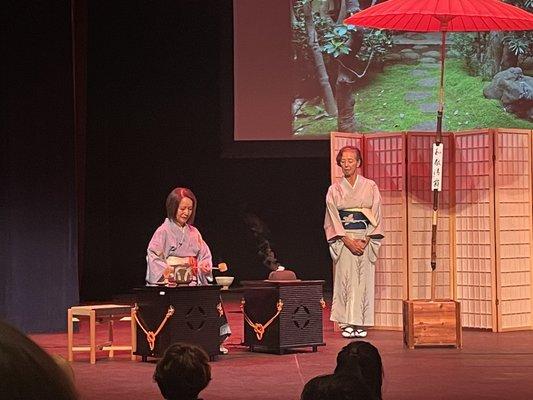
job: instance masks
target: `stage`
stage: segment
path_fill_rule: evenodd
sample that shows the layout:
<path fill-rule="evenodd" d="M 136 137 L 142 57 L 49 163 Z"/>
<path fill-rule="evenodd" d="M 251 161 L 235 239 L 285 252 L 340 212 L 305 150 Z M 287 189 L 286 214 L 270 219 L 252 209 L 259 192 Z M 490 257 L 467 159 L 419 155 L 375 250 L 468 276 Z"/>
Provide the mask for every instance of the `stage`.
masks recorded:
<path fill-rule="evenodd" d="M 428 399 L 531 399 L 533 391 L 533 331 L 524 331 L 500 333 L 478 330 L 463 330 L 463 349 L 435 348 L 408 350 L 402 344 L 402 331 L 370 331 L 367 339 L 379 349 L 383 360 L 385 374 L 383 391 L 384 399 L 405 400 Z M 224 295 L 225 306 L 233 332 L 229 340 L 229 355 L 218 357 L 217 361 L 212 362 L 212 382 L 200 395 L 206 400 L 229 399 L 299 399 L 303 384 L 316 375 L 330 373 L 334 369 L 337 352 L 350 341 L 342 338 L 329 321 L 329 301 L 324 316 L 324 335 L 326 346 L 318 348 L 318 352 L 314 353 L 309 348 L 298 351 L 289 351 L 284 355 L 252 353 L 240 345 L 243 335 L 243 320 L 239 307 L 240 293 L 229 293 Z M 96 365 L 89 364 L 88 354 L 77 354 L 72 365 L 75 373 L 76 385 L 83 399 L 153 399 L 162 398 L 152 378 L 155 362 L 131 362 L 127 353 L 117 353 L 114 360 L 106 359 L 106 353 L 97 353 Z M 66 357 L 67 349 L 66 334 L 33 334 L 33 339 L 50 353 Z M 129 342 L 129 322 L 123 322 L 116 325 L 116 340 Z M 81 323 L 80 333 L 75 334 L 75 342 L 86 338 L 88 324 Z M 105 326 L 100 326 L 98 336 L 104 338 L 106 333 Z"/>

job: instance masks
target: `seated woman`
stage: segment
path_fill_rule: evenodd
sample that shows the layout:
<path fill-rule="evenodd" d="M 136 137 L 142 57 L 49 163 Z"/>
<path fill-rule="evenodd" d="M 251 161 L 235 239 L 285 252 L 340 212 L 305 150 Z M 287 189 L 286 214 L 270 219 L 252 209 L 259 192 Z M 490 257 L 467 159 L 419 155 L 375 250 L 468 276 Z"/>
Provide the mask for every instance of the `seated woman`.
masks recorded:
<path fill-rule="evenodd" d="M 197 204 L 196 197 L 190 189 L 177 187 L 168 196 L 166 202 L 167 217 L 162 225 L 158 227 L 149 243 L 147 251 L 147 264 L 146 283 L 150 285 L 165 282 L 175 270 L 175 266 L 180 264 L 191 267 L 192 273 L 190 285 L 208 285 L 212 280 L 212 258 L 210 250 L 197 229 L 193 226 Z M 222 341 L 232 334 L 224 314 L 221 319 L 220 333 Z M 221 344 L 220 349 L 223 354 L 227 354 L 227 349 Z"/>

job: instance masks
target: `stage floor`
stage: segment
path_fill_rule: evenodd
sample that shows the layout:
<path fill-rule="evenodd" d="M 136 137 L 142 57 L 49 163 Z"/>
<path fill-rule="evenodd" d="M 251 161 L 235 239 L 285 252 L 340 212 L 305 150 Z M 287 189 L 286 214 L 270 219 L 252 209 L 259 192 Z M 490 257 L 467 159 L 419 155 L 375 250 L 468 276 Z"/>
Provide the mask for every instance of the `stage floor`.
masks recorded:
<path fill-rule="evenodd" d="M 438 348 L 407 350 L 402 345 L 402 333 L 398 331 L 370 331 L 367 339 L 379 349 L 383 360 L 385 374 L 383 391 L 384 399 L 404 400 L 451 399 L 510 399 L 517 400 L 533 398 L 533 331 L 498 333 L 483 331 L 463 330 L 463 349 Z M 212 362 L 212 380 L 208 388 L 201 393 L 201 397 L 207 400 L 230 399 L 299 399 L 303 384 L 316 375 L 331 373 L 334 367 L 337 353 L 349 340 L 342 338 L 339 332 L 334 332 L 326 309 L 324 325 L 324 334 L 326 345 L 314 353 L 309 349 L 289 352 L 283 355 L 252 353 L 240 345 L 243 337 L 243 323 L 237 296 L 228 296 L 225 305 L 233 332 L 228 345 L 230 353 Z M 162 397 L 152 377 L 156 362 L 132 362 L 124 352 L 116 354 L 115 359 L 110 361 L 103 352 L 97 355 L 97 364 L 90 365 L 86 354 L 75 354 L 76 361 L 72 363 L 78 388 L 82 399 L 157 399 Z M 30 336 L 51 354 L 58 354 L 66 357 L 67 334 L 40 334 Z M 117 339 L 127 343 L 129 339 L 128 323 L 118 323 L 116 329 Z M 88 325 L 83 322 L 74 340 L 86 342 Z M 105 338 L 106 329 L 102 326 L 98 334 Z"/>

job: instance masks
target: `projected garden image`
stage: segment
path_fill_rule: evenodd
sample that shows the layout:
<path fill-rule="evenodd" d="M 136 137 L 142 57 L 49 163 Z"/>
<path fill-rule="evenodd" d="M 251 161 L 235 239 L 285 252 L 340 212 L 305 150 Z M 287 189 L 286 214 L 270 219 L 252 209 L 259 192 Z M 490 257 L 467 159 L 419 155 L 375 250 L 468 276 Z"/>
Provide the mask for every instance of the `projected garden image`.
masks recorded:
<path fill-rule="evenodd" d="M 441 58 L 441 36 L 440 32 L 416 33 L 357 28 L 341 22 L 350 15 L 356 2 L 340 0 L 296 0 L 292 6 L 293 62 L 294 81 L 292 110 L 293 114 L 293 134 L 298 136 L 327 134 L 332 131 L 351 132 L 393 131 L 432 131 L 436 130 Z M 443 129 L 450 131 L 497 127 L 533 129 L 533 31 L 504 32 L 448 33 L 447 38 L 444 89 L 444 112 Z M 533 12 L 533 0 L 509 2 Z M 372 3 L 360 1 L 361 8 Z"/>

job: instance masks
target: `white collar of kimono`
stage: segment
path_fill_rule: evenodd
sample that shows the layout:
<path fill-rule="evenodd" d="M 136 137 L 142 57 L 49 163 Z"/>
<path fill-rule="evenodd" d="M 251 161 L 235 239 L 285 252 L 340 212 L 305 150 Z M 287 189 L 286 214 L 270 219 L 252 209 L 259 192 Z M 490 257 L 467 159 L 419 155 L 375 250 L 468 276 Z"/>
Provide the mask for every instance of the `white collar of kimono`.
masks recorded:
<path fill-rule="evenodd" d="M 181 226 L 175 222 L 168 218 L 167 219 L 167 220 L 169 224 L 177 229 L 178 229 L 183 232 L 185 229 L 189 227 L 189 224 L 187 223 L 183 226 Z"/>
<path fill-rule="evenodd" d="M 348 186 L 353 189 L 354 189 L 358 182 L 359 178 L 359 174 L 357 174 L 353 186 L 352 186 L 346 177 L 343 177 L 343 179 Z"/>

